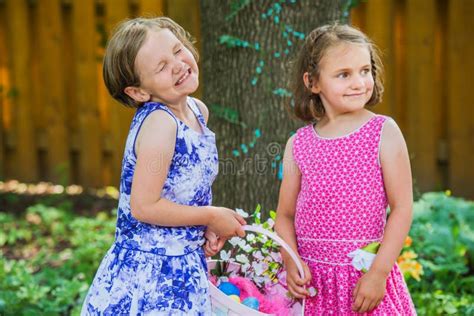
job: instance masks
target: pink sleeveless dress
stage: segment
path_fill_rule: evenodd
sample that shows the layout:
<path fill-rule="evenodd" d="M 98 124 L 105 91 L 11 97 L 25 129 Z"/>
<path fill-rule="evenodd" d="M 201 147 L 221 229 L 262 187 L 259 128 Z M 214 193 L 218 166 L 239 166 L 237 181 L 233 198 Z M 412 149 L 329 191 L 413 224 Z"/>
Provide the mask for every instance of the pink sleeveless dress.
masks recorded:
<path fill-rule="evenodd" d="M 388 118 L 384 116 L 376 115 L 355 131 L 345 136 L 334 138 L 323 138 L 315 132 L 313 125 L 309 125 L 298 130 L 294 139 L 293 154 L 301 173 L 301 189 L 298 196 L 296 209 L 295 224 L 298 248 L 301 257 L 309 266 L 312 273 L 311 285 L 319 291 L 317 296 L 306 300 L 305 315 L 357 315 L 352 310 L 352 294 L 356 284 L 362 274 L 353 267 L 347 254 L 372 242 L 382 240 L 386 218 L 387 200 L 379 158 L 380 141 L 383 124 Z M 387 280 L 386 294 L 381 304 L 368 315 L 415 315 L 416 312 L 402 274 L 395 264 Z"/>

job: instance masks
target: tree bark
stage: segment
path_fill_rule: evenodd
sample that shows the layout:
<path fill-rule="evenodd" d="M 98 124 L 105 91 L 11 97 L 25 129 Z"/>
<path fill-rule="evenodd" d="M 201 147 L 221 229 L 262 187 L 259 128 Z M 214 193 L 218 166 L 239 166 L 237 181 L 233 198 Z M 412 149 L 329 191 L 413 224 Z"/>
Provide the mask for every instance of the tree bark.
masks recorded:
<path fill-rule="evenodd" d="M 210 109 L 210 117 L 209 126 L 216 134 L 218 149 L 220 158 L 219 175 L 213 187 L 214 197 L 214 205 L 243 208 L 252 211 L 260 203 L 264 212 L 277 207 L 280 182 L 279 171 L 286 141 L 302 124 L 290 118 L 284 104 L 292 98 L 281 96 L 289 90 L 288 85 L 292 70 L 291 63 L 303 42 L 303 37 L 316 27 L 331 22 L 342 19 L 344 6 L 348 0 L 328 1 L 318 0 L 285 1 L 251 0 L 231 1 L 201 0 L 202 34 L 202 56 L 201 70 L 203 74 L 203 100 Z M 227 35 L 240 40 L 235 48 L 231 41 L 221 37 Z"/>

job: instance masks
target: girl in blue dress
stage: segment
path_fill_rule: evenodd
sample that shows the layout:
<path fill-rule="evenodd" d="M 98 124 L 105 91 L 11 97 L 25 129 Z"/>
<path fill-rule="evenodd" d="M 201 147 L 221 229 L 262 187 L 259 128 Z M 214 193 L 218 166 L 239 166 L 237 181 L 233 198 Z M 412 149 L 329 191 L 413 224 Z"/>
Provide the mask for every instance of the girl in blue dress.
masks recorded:
<path fill-rule="evenodd" d="M 208 109 L 201 101 L 188 96 L 198 88 L 197 53 L 189 38 L 189 34 L 168 17 L 155 18 L 137 18 L 123 22 L 117 29 L 108 44 L 105 55 L 103 69 L 104 80 L 110 94 L 123 104 L 137 109 L 130 128 L 123 159 L 115 241 L 100 265 L 84 302 L 81 315 L 209 315 L 211 311 L 205 257 L 218 251 L 227 237 L 244 235 L 241 225 L 245 224 L 244 218 L 228 208 L 211 206 L 212 200 L 211 186 L 218 172 L 218 160 L 214 133 L 207 128 Z M 204 247 L 205 235 L 209 240 Z"/>

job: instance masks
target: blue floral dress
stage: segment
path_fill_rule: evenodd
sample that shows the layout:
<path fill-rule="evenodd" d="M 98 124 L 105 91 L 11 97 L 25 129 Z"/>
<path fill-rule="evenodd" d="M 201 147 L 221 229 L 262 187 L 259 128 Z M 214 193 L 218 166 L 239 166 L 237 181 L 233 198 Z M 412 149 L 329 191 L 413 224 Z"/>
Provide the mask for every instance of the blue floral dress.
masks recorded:
<path fill-rule="evenodd" d="M 203 206 L 210 205 L 212 201 L 211 186 L 218 172 L 218 159 L 214 133 L 208 129 L 204 119 L 193 99 L 188 98 L 188 105 L 196 116 L 202 128 L 202 133 L 193 130 L 178 119 L 164 104 L 151 102 L 145 104 L 137 110 L 132 122 L 126 144 L 122 167 L 117 225 L 114 243 L 105 256 L 99 267 L 83 305 L 81 315 L 209 315 L 211 310 L 208 290 L 207 269 L 203 248 L 205 226 L 167 227 L 153 225 L 137 221 L 130 213 L 130 199 L 132 180 L 136 162 L 136 155 L 134 150 L 136 137 L 146 117 L 155 110 L 165 111 L 175 119 L 177 125 L 176 144 L 168 175 L 162 191 L 162 197 L 179 204 L 193 206 Z"/>

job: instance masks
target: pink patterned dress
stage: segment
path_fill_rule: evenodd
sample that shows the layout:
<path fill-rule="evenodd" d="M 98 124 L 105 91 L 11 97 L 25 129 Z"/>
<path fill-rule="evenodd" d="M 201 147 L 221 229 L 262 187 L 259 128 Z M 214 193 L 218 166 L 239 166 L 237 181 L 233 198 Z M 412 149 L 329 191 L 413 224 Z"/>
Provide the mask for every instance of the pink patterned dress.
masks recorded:
<path fill-rule="evenodd" d="M 319 291 L 317 296 L 306 300 L 305 315 L 358 315 L 351 310 L 353 289 L 362 274 L 353 267 L 347 254 L 374 241 L 381 241 L 386 221 L 387 198 L 384 187 L 382 171 L 379 159 L 380 140 L 383 124 L 388 118 L 384 116 L 376 115 L 355 131 L 345 136 L 334 138 L 323 138 L 316 133 L 313 126 L 309 125 L 298 130 L 294 139 L 293 154 L 301 173 L 301 189 L 298 196 L 296 209 L 295 226 L 299 253 L 304 261 L 308 264 L 312 273 L 311 285 Z M 417 315 L 402 274 L 395 264 L 387 280 L 386 294 L 381 304 L 368 315 Z"/>

